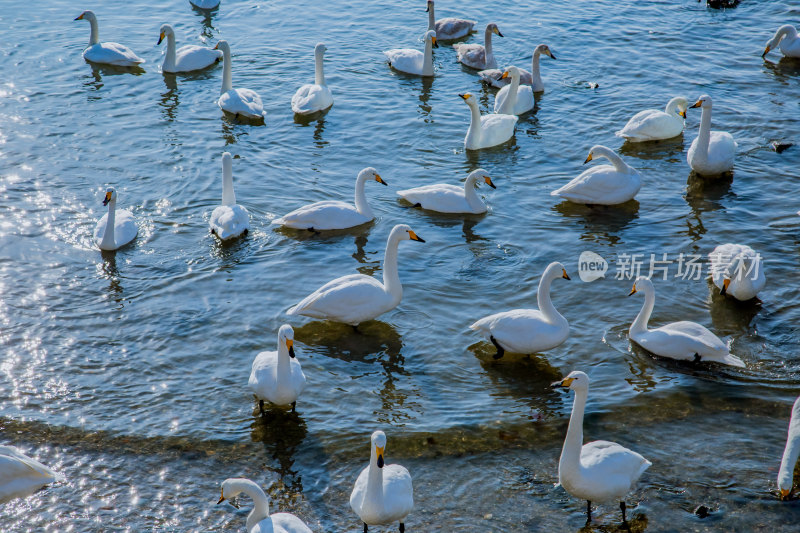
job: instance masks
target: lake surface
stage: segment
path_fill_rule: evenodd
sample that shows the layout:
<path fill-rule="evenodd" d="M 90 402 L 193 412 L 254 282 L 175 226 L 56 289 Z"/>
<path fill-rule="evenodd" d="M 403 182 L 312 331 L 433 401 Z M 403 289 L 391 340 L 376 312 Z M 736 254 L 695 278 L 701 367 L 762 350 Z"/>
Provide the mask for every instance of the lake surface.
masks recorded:
<path fill-rule="evenodd" d="M 274 510 L 295 512 L 317 532 L 361 531 L 348 502 L 352 482 L 368 460 L 370 432 L 382 428 L 388 435 L 387 460 L 408 466 L 414 479 L 416 510 L 407 518 L 407 531 L 614 531 L 621 527 L 616 505 L 599 506 L 585 530 L 585 505 L 553 485 L 573 397 L 548 386 L 575 368 L 591 377 L 585 439 L 609 439 L 633 448 L 654 463 L 628 498 L 631 531 L 797 531 L 800 501 L 779 502 L 775 483 L 792 403 L 800 391 L 800 286 L 799 147 L 776 154 L 771 141 L 800 141 L 800 62 L 760 54 L 778 25 L 799 20 L 800 8 L 784 2 L 748 1 L 735 10 L 714 11 L 697 2 L 542 1 L 438 2 L 437 15 L 478 19 L 480 28 L 495 21 L 506 38 L 494 40 L 497 62 L 529 68 L 533 46 L 548 43 L 558 60 L 541 59 L 545 87 L 534 112 L 520 118 L 512 143 L 473 154 L 462 147 L 470 115 L 458 93 L 475 92 L 485 113 L 495 98 L 445 45 L 435 51 L 436 79 L 411 78 L 391 71 L 380 52 L 394 47 L 420 47 L 427 20 L 424 2 L 267 2 L 226 0 L 209 16 L 178 0 L 165 7 L 116 1 L 91 6 L 56 0 L 2 11 L 0 108 L 0 441 L 18 446 L 66 475 L 66 481 L 1 507 L 1 531 L 242 531 L 252 502 L 216 506 L 222 479 L 245 475 L 266 488 Z M 655 277 L 657 299 L 651 325 L 684 319 L 702 323 L 730 344 L 748 368 L 684 365 L 659 360 L 631 346 L 626 331 L 642 305 L 621 269 L 623 253 L 663 256 L 701 255 L 726 242 L 749 244 L 765 256 L 767 283 L 759 304 L 741 304 L 721 297 L 705 278 Z M 386 236 L 397 223 L 408 223 L 427 243 L 401 242 L 399 256 L 404 295 L 401 306 L 354 331 L 349 326 L 285 316 L 285 311 L 319 285 L 355 271 L 380 276 Z M 684 136 L 651 146 L 624 145 L 614 134 L 635 113 L 683 94 L 692 102 L 705 92 L 714 98 L 713 128 L 731 132 L 739 144 L 733 180 L 706 182 L 691 175 L 684 153 L 697 133 L 700 112 L 690 109 Z M 534 305 L 539 275 L 551 261 L 562 261 L 573 280 L 553 282 L 553 302 L 571 324 L 571 338 L 546 354 L 493 360 L 494 348 L 467 327 L 489 313 Z M 174 26 L 179 44 L 231 42 L 234 85 L 259 91 L 268 114 L 264 127 L 225 120 L 216 104 L 223 72 L 220 65 L 192 76 L 162 76 L 158 28 L 166 21 Z M 262 419 L 246 383 L 255 354 L 275 348 L 278 327 L 285 322 L 295 327 L 295 348 L 309 381 L 295 417 L 277 413 Z M 595 143 L 615 148 L 644 178 L 636 203 L 595 209 L 563 203 L 548 194 L 585 169 L 581 163 Z M 375 167 L 390 187 L 368 183 L 366 193 L 378 219 L 373 224 L 331 235 L 275 231 L 270 219 L 311 201 L 351 198 L 355 175 L 366 166 Z M 489 172 L 498 189 L 480 188 L 491 209 L 485 216 L 441 216 L 401 206 L 394 191 L 433 182 L 456 183 L 479 165 Z M 221 247 L 208 232 L 208 217 L 221 198 L 220 153 L 232 152 L 237 200 L 251 212 L 252 231 L 246 239 Z M 109 184 L 138 219 L 139 238 L 114 254 L 101 254 L 90 239 Z M 90 26 L 74 19 L 85 7 L 96 10 L 102 39 L 125 43 L 147 60 L 141 73 L 92 67 L 81 59 Z M 299 85 L 313 81 L 313 45 L 327 43 L 326 74 L 336 102 L 328 114 L 305 124 L 294 122 L 289 101 Z M 578 256 L 589 249 L 611 262 L 606 278 L 587 284 L 578 279 Z M 692 512 L 701 503 L 712 510 L 704 520 Z"/>

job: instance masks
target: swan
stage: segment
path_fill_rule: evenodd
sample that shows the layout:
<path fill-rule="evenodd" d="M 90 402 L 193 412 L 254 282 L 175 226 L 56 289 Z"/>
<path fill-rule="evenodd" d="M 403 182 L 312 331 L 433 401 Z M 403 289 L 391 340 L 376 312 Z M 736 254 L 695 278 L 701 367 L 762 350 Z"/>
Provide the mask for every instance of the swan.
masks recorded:
<path fill-rule="evenodd" d="M 558 382 L 553 383 L 553 387 L 570 389 L 575 392 L 575 398 L 567 432 L 559 461 L 559 484 L 571 495 L 577 498 L 587 500 L 587 517 L 591 520 L 591 501 L 606 503 L 620 501 L 623 523 L 626 522 L 626 506 L 624 499 L 627 494 L 635 486 L 641 475 L 653 464 L 641 455 L 616 443 L 607 441 L 594 441 L 583 445 L 583 420 L 589 385 L 589 377 L 582 371 L 573 371 L 565 378 Z"/>
<path fill-rule="evenodd" d="M 550 297 L 550 287 L 553 280 L 560 278 L 571 280 L 561 263 L 553 262 L 545 269 L 538 286 L 537 301 L 539 309 L 517 309 L 487 316 L 473 323 L 469 328 L 479 332 L 493 343 L 497 349 L 494 359 L 502 358 L 506 351 L 525 354 L 542 352 L 558 346 L 569 337 L 569 323 L 555 308 Z"/>
<path fill-rule="evenodd" d="M 675 97 L 668 102 L 664 111 L 649 109 L 641 111 L 634 115 L 621 130 L 617 131 L 616 135 L 631 142 L 641 142 L 668 139 L 680 135 L 684 129 L 688 101 L 682 97 Z"/>
<path fill-rule="evenodd" d="M 28 496 L 45 485 L 64 478 L 38 461 L 25 455 L 16 447 L 0 445 L 0 504 L 4 503 L 18 497 Z"/>
<path fill-rule="evenodd" d="M 780 27 L 773 36 L 767 43 L 764 51 L 762 57 L 766 56 L 771 50 L 779 46 L 783 56 L 790 57 L 800 58 L 800 41 L 796 28 L 792 25 L 787 24 Z"/>
<path fill-rule="evenodd" d="M 303 115 L 310 114 L 330 108 L 333 104 L 333 97 L 331 92 L 325 82 L 323 67 L 323 57 L 327 47 L 322 43 L 318 43 L 315 47 L 314 51 L 315 59 L 315 84 L 306 84 L 299 88 L 292 98 L 291 102 L 291 106 L 294 113 Z"/>
<path fill-rule="evenodd" d="M 269 500 L 261 488 L 251 480 L 243 478 L 229 478 L 222 482 L 221 497 L 217 503 L 219 504 L 226 500 L 231 500 L 241 493 L 245 494 L 253 500 L 254 508 L 247 517 L 246 526 L 247 533 L 312 533 L 311 529 L 298 517 L 290 513 L 269 514 Z M 237 504 L 231 502 L 234 506 L 238 508 Z"/>
<path fill-rule="evenodd" d="M 685 321 L 671 323 L 656 329 L 648 329 L 648 322 L 654 306 L 655 298 L 655 291 L 652 283 L 648 278 L 638 277 L 635 282 L 629 296 L 641 291 L 645 293 L 645 301 L 639 313 L 629 329 L 629 337 L 640 346 L 653 353 L 660 356 L 678 360 L 687 360 L 697 362 L 714 362 L 744 368 L 745 364 L 740 358 L 730 353 L 725 343 L 705 327 L 695 322 Z"/>
<path fill-rule="evenodd" d="M 188 72 L 203 69 L 219 62 L 223 58 L 223 53 L 219 50 L 214 50 L 204 47 L 193 45 L 187 45 L 182 47 L 176 51 L 176 46 L 174 30 L 169 24 L 163 24 L 160 30 L 160 35 L 157 45 L 160 45 L 164 38 L 167 37 L 167 50 L 162 67 L 163 72 L 173 73 Z"/>
<path fill-rule="evenodd" d="M 765 285 L 766 281 L 763 269 L 761 256 L 748 246 L 728 243 L 716 247 L 709 255 L 711 276 L 713 282 L 720 290 L 721 295 L 728 294 L 741 301 L 746 301 L 756 297 Z"/>
<path fill-rule="evenodd" d="M 218 102 L 219 107 L 224 111 L 233 114 L 238 118 L 239 115 L 254 119 L 262 119 L 267 114 L 264 110 L 261 98 L 256 92 L 249 89 L 239 88 L 233 88 L 232 83 L 231 54 L 230 47 L 227 41 L 221 39 L 214 48 L 222 51 L 224 60 L 222 85 Z"/>
<path fill-rule="evenodd" d="M 511 78 L 512 83 L 500 89 L 495 98 L 494 111 L 496 114 L 519 115 L 526 113 L 534 108 L 534 99 L 533 92 L 530 86 L 520 86 L 520 72 L 518 68 L 514 66 L 508 66 L 502 75 L 501 79 Z"/>
<path fill-rule="evenodd" d="M 364 185 L 367 180 L 374 180 L 383 185 L 387 185 L 374 168 L 368 167 L 360 171 L 356 179 L 355 190 L 355 205 L 340 201 L 332 200 L 318 202 L 306 205 L 272 221 L 272 225 L 281 225 L 289 228 L 300 229 L 306 229 L 312 231 L 345 229 L 364 224 L 374 219 L 374 214 L 367 202 L 364 191 Z"/>
<path fill-rule="evenodd" d="M 434 76 L 432 48 L 438 48 L 437 39 L 434 31 L 430 30 L 423 37 L 425 44 L 424 53 L 414 49 L 394 49 L 383 52 L 388 60 L 390 67 L 402 72 L 419 76 Z"/>
<path fill-rule="evenodd" d="M 246 235 L 249 231 L 250 224 L 248 211 L 245 207 L 237 204 L 233 187 L 232 164 L 232 158 L 230 152 L 223 152 L 222 157 L 222 205 L 216 207 L 212 213 L 209 222 L 211 232 L 223 241 L 235 238 L 241 235 Z"/>
<path fill-rule="evenodd" d="M 471 113 L 471 119 L 469 128 L 465 138 L 465 148 L 473 150 L 490 147 L 501 144 L 511 139 L 514 135 L 514 129 L 518 119 L 516 115 L 498 114 L 490 114 L 481 116 L 475 96 L 469 93 L 458 94 L 469 106 Z"/>
<path fill-rule="evenodd" d="M 189 0 L 191 5 L 200 9 L 211 10 L 216 8 L 220 5 L 220 0 Z"/>
<path fill-rule="evenodd" d="M 412 480 L 408 470 L 399 464 L 385 465 L 384 460 L 386 441 L 386 435 L 381 431 L 375 431 L 371 437 L 371 455 L 369 465 L 362 470 L 356 481 L 350 497 L 350 506 L 364 524 L 364 533 L 368 532 L 368 525 L 381 525 L 399 521 L 399 529 L 401 533 L 405 530 L 404 519 L 414 508 Z"/>
<path fill-rule="evenodd" d="M 479 214 L 487 212 L 487 208 L 475 191 L 477 180 L 482 178 L 491 188 L 496 188 L 491 179 L 484 169 L 479 168 L 469 174 L 463 187 L 447 184 L 434 184 L 400 191 L 396 192 L 403 199 L 424 209 L 445 213 L 470 213 Z"/>
<path fill-rule="evenodd" d="M 295 412 L 296 402 L 306 385 L 306 379 L 299 362 L 296 358 L 293 346 L 294 332 L 290 325 L 282 325 L 279 330 L 277 351 L 265 351 L 258 354 L 253 362 L 249 382 L 249 386 L 259 400 L 260 411 L 264 411 L 264 400 L 279 406 L 291 405 L 293 413 Z"/>
<path fill-rule="evenodd" d="M 136 237 L 138 230 L 131 212 L 124 209 L 116 210 L 117 195 L 116 191 L 113 187 L 109 187 L 106 191 L 103 203 L 104 206 L 108 205 L 108 212 L 99 219 L 96 225 L 94 236 L 95 243 L 102 250 L 110 251 L 118 249 L 131 241 Z"/>
<path fill-rule="evenodd" d="M 99 39 L 98 24 L 96 16 L 92 11 L 86 10 L 73 20 L 89 20 L 91 29 L 90 38 L 88 47 L 84 50 L 83 55 L 84 59 L 91 62 L 101 64 L 107 64 L 125 67 L 135 67 L 145 62 L 145 60 L 139 57 L 129 48 L 123 45 L 112 42 L 105 42 L 101 43 Z"/>
<path fill-rule="evenodd" d="M 287 311 L 287 315 L 302 315 L 341 322 L 356 326 L 360 323 L 374 318 L 396 307 L 402 299 L 402 289 L 397 268 L 398 245 L 401 240 L 425 241 L 419 237 L 405 224 L 395 225 L 388 237 L 383 265 L 383 283 L 370 276 L 355 274 L 341 277 L 325 284 Z"/>
<path fill-rule="evenodd" d="M 596 145 L 591 150 L 584 163 L 585 164 L 597 157 L 603 157 L 609 160 L 613 165 L 600 165 L 588 169 L 562 187 L 551 192 L 551 196 L 558 196 L 575 203 L 590 204 L 612 205 L 626 202 L 634 198 L 641 188 L 641 180 L 638 172 L 627 164 L 612 150 L 604 146 Z"/>
<path fill-rule="evenodd" d="M 497 63 L 493 55 L 492 44 L 492 34 L 496 34 L 500 37 L 504 37 L 495 23 L 491 23 L 486 26 L 485 33 L 485 45 L 470 43 L 459 43 L 453 44 L 453 48 L 457 51 L 457 61 L 468 67 L 479 70 L 490 69 L 497 69 Z"/>
<path fill-rule="evenodd" d="M 699 175 L 716 175 L 733 170 L 735 152 L 737 144 L 729 132 L 710 131 L 711 123 L 712 99 L 707 95 L 702 95 L 691 108 L 702 107 L 701 121 L 698 136 L 693 141 L 687 153 L 687 161 L 692 169 Z"/>
<path fill-rule="evenodd" d="M 778 485 L 781 499 L 787 498 L 791 492 L 793 487 L 793 476 L 795 467 L 800 451 L 800 396 L 793 405 L 789 426 L 787 440 L 782 458 L 778 476 Z"/>
<path fill-rule="evenodd" d="M 540 73 L 540 56 L 544 54 L 555 60 L 557 59 L 546 44 L 538 44 L 534 50 L 532 58 L 531 71 L 529 72 L 524 69 L 519 69 L 520 75 L 520 83 L 523 85 L 531 85 L 533 92 L 540 92 L 544 91 L 544 85 Z M 496 69 L 481 70 L 478 74 L 482 81 L 497 88 L 501 88 L 511 83 L 511 79 L 507 77 L 503 78 L 504 70 Z"/>
<path fill-rule="evenodd" d="M 436 21 L 434 11 L 434 0 L 428 0 L 427 5 L 426 12 L 428 12 L 428 30 L 435 30 L 437 39 L 442 40 L 456 40 L 467 36 L 474 31 L 475 21 L 450 17 Z"/>

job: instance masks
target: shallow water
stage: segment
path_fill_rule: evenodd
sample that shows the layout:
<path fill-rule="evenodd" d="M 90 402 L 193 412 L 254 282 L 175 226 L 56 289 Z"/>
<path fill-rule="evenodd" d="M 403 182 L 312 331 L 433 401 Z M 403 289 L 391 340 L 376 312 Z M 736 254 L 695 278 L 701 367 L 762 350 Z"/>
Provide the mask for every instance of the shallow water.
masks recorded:
<path fill-rule="evenodd" d="M 528 67 L 533 46 L 545 41 L 559 59 L 541 61 L 546 90 L 508 145 L 472 154 L 462 148 L 469 115 L 457 93 L 473 90 L 487 112 L 494 97 L 445 45 L 436 51 L 437 78 L 425 81 L 392 72 L 380 51 L 399 46 L 421 47 L 425 6 L 376 1 L 320 7 L 315 3 L 226 2 L 209 16 L 180 1 L 162 9 L 120 2 L 88 7 L 58 0 L 30 9 L 5 10 L 0 109 L 0 425 L 3 438 L 65 474 L 67 481 L 1 507 L 0 531 L 241 531 L 250 507 L 214 506 L 223 478 L 246 475 L 266 487 L 275 509 L 296 512 L 316 531 L 361 530 L 347 502 L 352 482 L 367 460 L 369 434 L 378 427 L 388 433 L 387 460 L 404 464 L 413 474 L 417 507 L 407 521 L 408 531 L 566 531 L 584 528 L 584 505 L 553 484 L 572 399 L 548 384 L 576 368 L 592 377 L 584 435 L 629 445 L 654 463 L 629 498 L 631 531 L 794 531 L 800 516 L 798 501 L 778 502 L 775 483 L 792 403 L 800 390 L 798 147 L 778 155 L 768 147 L 773 140 L 799 140 L 800 63 L 760 54 L 775 28 L 798 17 L 800 9 L 776 2 L 745 2 L 736 10 L 713 11 L 696 2 L 529 2 L 439 2 L 437 16 L 459 14 L 498 25 L 506 38 L 494 40 L 499 63 Z M 766 258 L 768 283 L 759 305 L 733 304 L 700 279 L 657 279 L 653 325 L 679 319 L 698 320 L 729 342 L 748 369 L 686 366 L 658 360 L 629 345 L 627 330 L 643 300 L 625 297 L 632 281 L 615 278 L 621 254 L 706 254 L 724 241 L 751 244 Z M 284 311 L 324 281 L 357 271 L 378 276 L 387 234 L 396 223 L 407 223 L 427 242 L 399 246 L 404 299 L 400 307 L 353 332 L 349 326 L 286 317 Z M 713 127 L 732 132 L 739 145 L 733 180 L 707 183 L 691 175 L 684 155 L 698 128 L 699 112 L 690 109 L 684 137 L 650 146 L 624 145 L 613 135 L 632 114 L 681 94 L 692 100 L 705 92 L 714 98 Z M 544 355 L 492 360 L 493 348 L 467 328 L 474 320 L 492 312 L 534 305 L 539 274 L 554 259 L 563 262 L 574 280 L 553 283 L 553 302 L 571 323 L 570 339 Z M 268 111 L 265 127 L 224 120 L 216 105 L 221 67 L 190 76 L 161 76 L 158 30 L 162 22 L 174 24 L 179 44 L 231 42 L 234 85 L 258 90 Z M 262 420 L 246 384 L 252 359 L 261 349 L 274 349 L 277 328 L 287 321 L 296 328 L 296 349 L 310 383 L 293 417 L 278 413 Z M 557 203 L 548 193 L 582 171 L 581 163 L 594 143 L 610 146 L 641 172 L 644 185 L 635 202 L 611 210 Z M 275 231 L 269 220 L 309 201 L 351 197 L 355 174 L 374 165 L 390 186 L 367 185 L 367 195 L 379 218 L 371 225 L 330 235 Z M 498 189 L 480 188 L 491 208 L 486 216 L 453 217 L 400 208 L 393 191 L 436 181 L 455 182 L 480 165 L 490 173 Z M 252 232 L 246 239 L 223 248 L 208 233 L 207 219 L 220 197 L 220 152 L 232 151 L 237 198 L 252 214 Z M 108 184 L 117 187 L 120 207 L 133 210 L 140 228 L 135 243 L 113 254 L 100 254 L 90 239 Z M 89 66 L 79 57 L 89 35 L 88 23 L 71 21 L 86 7 L 96 9 L 102 39 L 125 43 L 147 60 L 141 73 Z M 327 116 L 296 124 L 288 104 L 298 85 L 313 80 L 313 44 L 327 42 L 326 75 L 336 103 Z M 578 255 L 591 249 L 612 262 L 607 278 L 588 284 L 577 279 Z M 620 527 L 617 507 L 599 506 L 587 531 L 615 531 Z M 700 503 L 713 510 L 705 520 L 692 514 Z"/>

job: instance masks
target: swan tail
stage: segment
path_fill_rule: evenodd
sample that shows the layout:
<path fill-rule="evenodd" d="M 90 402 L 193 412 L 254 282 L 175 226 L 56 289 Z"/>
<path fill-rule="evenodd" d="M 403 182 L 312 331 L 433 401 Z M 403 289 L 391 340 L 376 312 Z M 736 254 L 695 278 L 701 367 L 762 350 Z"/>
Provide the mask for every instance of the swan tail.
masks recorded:
<path fill-rule="evenodd" d="M 745 363 L 738 357 L 734 355 L 729 353 L 724 356 L 723 361 L 726 364 L 737 367 L 742 368 L 746 368 Z"/>

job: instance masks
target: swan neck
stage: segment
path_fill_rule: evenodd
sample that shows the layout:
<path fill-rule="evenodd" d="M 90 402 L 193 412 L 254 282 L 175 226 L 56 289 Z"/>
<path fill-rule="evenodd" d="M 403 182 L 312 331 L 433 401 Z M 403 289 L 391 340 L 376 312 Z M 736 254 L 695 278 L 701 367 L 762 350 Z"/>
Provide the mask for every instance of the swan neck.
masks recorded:
<path fill-rule="evenodd" d="M 485 52 L 486 64 L 489 65 L 491 61 L 489 59 L 493 56 L 492 43 L 492 32 L 488 27 L 485 32 Z"/>
<path fill-rule="evenodd" d="M 519 87 L 520 85 L 520 76 L 517 74 L 511 74 L 511 81 L 504 104 L 498 111 L 499 114 L 514 114 L 514 110 L 516 105 Z"/>
<path fill-rule="evenodd" d="M 645 294 L 645 300 L 640 311 L 635 320 L 632 324 L 629 331 L 630 335 L 647 332 L 649 319 L 653 310 L 655 301 L 655 294 L 653 288 L 649 286 L 645 286 L 643 290 Z"/>
<path fill-rule="evenodd" d="M 423 76 L 433 76 L 433 66 L 432 43 L 432 39 L 426 38 L 425 40 L 425 44 L 423 60 Z"/>
<path fill-rule="evenodd" d="M 559 470 L 560 474 L 564 470 L 579 470 L 580 456 L 583 443 L 583 433 L 582 429 L 586 402 L 588 395 L 588 390 L 579 390 L 575 390 L 575 397 L 569 423 L 566 437 L 564 443 L 559 463 Z"/>
<path fill-rule="evenodd" d="M 359 174 L 356 181 L 354 199 L 357 211 L 364 216 L 370 219 L 374 219 L 374 214 L 369 205 L 366 199 L 365 192 L 365 183 L 368 178 L 368 174 Z"/>
<path fill-rule="evenodd" d="M 90 27 L 90 34 L 89 47 L 99 43 L 99 31 L 97 19 L 94 17 L 89 17 Z"/>
<path fill-rule="evenodd" d="M 269 502 L 267 496 L 258 485 L 251 481 L 242 479 L 236 482 L 235 487 L 252 499 L 254 503 L 254 507 L 247 519 L 246 526 L 248 532 L 257 524 L 261 521 L 269 517 Z"/>
<path fill-rule="evenodd" d="M 393 299 L 398 304 L 402 299 L 402 287 L 398 272 L 398 253 L 399 239 L 391 234 L 387 243 L 383 265 L 383 281 L 385 290 Z"/>
<path fill-rule="evenodd" d="M 428 6 L 429 10 L 428 11 L 428 26 L 427 31 L 435 30 L 435 20 L 434 9 L 433 4 L 429 3 Z"/>
<path fill-rule="evenodd" d="M 665 108 L 665 113 L 673 117 L 683 118 L 677 113 L 678 99 L 671 99 L 667 104 Z"/>
<path fill-rule="evenodd" d="M 467 135 L 467 145 L 479 145 L 481 140 L 481 116 L 477 104 L 473 103 L 468 103 L 471 115 L 471 120 Z"/>
<path fill-rule="evenodd" d="M 798 416 L 798 399 L 793 407 L 785 449 L 783 454 L 779 471 L 779 488 L 788 489 L 792 487 L 794 468 L 800 455 L 800 416 Z"/>
<path fill-rule="evenodd" d="M 550 293 L 551 289 L 551 285 L 555 275 L 548 271 L 545 271 L 540 281 L 537 292 L 537 302 L 539 309 L 548 321 L 555 322 L 563 319 L 554 306 L 552 302 Z"/>
<path fill-rule="evenodd" d="M 706 158 L 708 154 L 708 150 L 710 139 L 711 117 L 711 107 L 703 107 L 701 113 L 701 118 L 699 132 L 697 142 L 696 153 Z"/>
<path fill-rule="evenodd" d="M 111 200 L 108 204 L 108 209 L 107 222 L 101 243 L 101 247 L 105 249 L 115 249 L 115 214 L 116 200 Z"/>
<path fill-rule="evenodd" d="M 383 468 L 379 468 L 377 464 L 377 456 L 374 445 L 372 448 L 371 456 L 367 481 L 366 494 L 366 500 L 372 504 L 382 504 L 383 498 Z"/>
<path fill-rule="evenodd" d="M 315 85 L 326 86 L 323 66 L 324 59 L 323 52 L 321 51 L 315 54 Z"/>
<path fill-rule="evenodd" d="M 603 150 L 595 149 L 596 153 L 610 161 L 617 171 L 624 173 L 628 172 L 632 169 L 625 163 L 623 159 L 612 150 Z"/>
<path fill-rule="evenodd" d="M 467 179 L 465 183 L 465 197 L 469 205 L 475 208 L 479 208 L 484 206 L 477 192 L 476 188 L 476 184 L 478 177 L 477 175 L 474 176 L 470 175 Z"/>
<path fill-rule="evenodd" d="M 279 339 L 277 350 L 277 382 L 280 386 L 281 383 L 288 382 L 290 371 L 290 357 L 288 348 L 286 347 L 286 343 L 284 339 Z"/>
<path fill-rule="evenodd" d="M 541 53 L 535 50 L 532 59 L 531 67 L 532 87 L 541 87 L 543 84 L 540 73 L 540 57 Z"/>
<path fill-rule="evenodd" d="M 229 91 L 233 88 L 232 83 L 232 75 L 231 54 L 230 49 L 226 47 L 223 51 L 224 60 L 223 69 L 223 76 L 221 90 L 220 94 L 223 94 Z"/>

